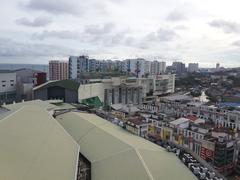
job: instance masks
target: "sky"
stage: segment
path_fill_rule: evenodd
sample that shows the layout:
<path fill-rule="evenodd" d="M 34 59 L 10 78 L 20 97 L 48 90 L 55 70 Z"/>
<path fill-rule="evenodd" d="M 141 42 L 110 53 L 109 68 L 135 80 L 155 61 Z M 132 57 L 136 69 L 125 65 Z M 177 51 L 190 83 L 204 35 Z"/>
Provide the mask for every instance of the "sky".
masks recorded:
<path fill-rule="evenodd" d="M 2 0 L 0 8 L 0 63 L 19 63 L 46 64 L 49 60 L 56 59 L 66 59 L 70 55 L 88 55 L 92 58 L 103 59 L 117 59 L 122 60 L 128 58 L 133 58 L 142 57 L 148 60 L 157 60 L 166 61 L 169 65 L 174 61 L 181 61 L 186 63 L 197 62 L 203 67 L 214 67 L 218 62 L 225 67 L 233 67 L 240 66 L 240 0 L 86 0 Z"/>

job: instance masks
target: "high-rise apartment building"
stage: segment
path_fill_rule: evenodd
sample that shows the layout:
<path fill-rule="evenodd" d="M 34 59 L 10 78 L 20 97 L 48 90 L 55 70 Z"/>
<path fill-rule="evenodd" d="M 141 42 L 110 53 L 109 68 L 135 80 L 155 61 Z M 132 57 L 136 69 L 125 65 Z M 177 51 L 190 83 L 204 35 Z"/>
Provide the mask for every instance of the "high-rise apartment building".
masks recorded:
<path fill-rule="evenodd" d="M 172 67 L 174 69 L 176 74 L 181 74 L 186 72 L 186 68 L 184 63 L 180 62 L 173 62 Z"/>
<path fill-rule="evenodd" d="M 79 78 L 81 73 L 88 72 L 91 70 L 89 69 L 93 70 L 91 69 L 94 68 L 95 64 L 93 63 L 95 63 L 93 59 L 91 60 L 89 60 L 89 58 L 90 57 L 82 55 L 84 56 L 70 56 L 69 59 L 69 78 L 72 79 L 77 79 Z M 90 64 L 91 66 L 91 68 L 90 69 Z"/>
<path fill-rule="evenodd" d="M 197 63 L 189 63 L 188 66 L 188 72 L 193 73 L 193 72 L 197 72 L 199 69 L 199 64 Z"/>
<path fill-rule="evenodd" d="M 126 66 L 126 68 L 127 72 L 132 73 L 136 75 L 136 77 L 141 77 L 150 71 L 146 69 L 146 62 L 148 62 L 144 59 L 139 58 L 137 59 L 129 59 L 125 60 Z"/>
<path fill-rule="evenodd" d="M 68 62 L 64 61 L 53 60 L 49 61 L 49 79 L 52 80 L 61 80 L 68 79 Z"/>
<path fill-rule="evenodd" d="M 151 65 L 150 72 L 152 75 L 164 74 L 166 70 L 166 62 L 153 61 L 152 63 L 151 61 Z"/>

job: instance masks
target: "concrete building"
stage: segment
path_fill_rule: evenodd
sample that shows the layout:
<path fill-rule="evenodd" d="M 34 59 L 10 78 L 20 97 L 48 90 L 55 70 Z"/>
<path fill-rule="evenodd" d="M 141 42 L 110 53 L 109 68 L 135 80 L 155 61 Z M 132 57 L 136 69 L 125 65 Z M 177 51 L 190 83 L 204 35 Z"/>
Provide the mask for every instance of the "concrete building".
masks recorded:
<path fill-rule="evenodd" d="M 184 63 L 180 62 L 173 62 L 172 67 L 175 71 L 176 74 L 182 74 L 186 72 L 186 68 Z"/>
<path fill-rule="evenodd" d="M 16 89 L 17 91 L 16 84 L 16 73 L 12 71 L 6 70 L 0 70 L 0 105 L 4 103 L 13 103 L 11 102 L 16 101 Z"/>
<path fill-rule="evenodd" d="M 89 72 L 96 72 L 98 68 L 98 64 L 96 59 L 89 59 Z"/>
<path fill-rule="evenodd" d="M 69 79 L 77 79 L 78 75 L 78 57 L 76 56 L 70 56 L 69 59 Z"/>
<path fill-rule="evenodd" d="M 151 69 L 150 74 L 155 75 L 164 74 L 166 70 L 166 62 L 153 61 L 152 63 L 151 61 Z"/>
<path fill-rule="evenodd" d="M 138 78 L 142 77 L 147 73 L 149 73 L 149 65 L 146 66 L 146 60 L 141 58 L 137 58 L 139 59 L 129 59 L 125 60 L 126 66 L 126 68 L 127 72 L 135 74 Z"/>
<path fill-rule="evenodd" d="M 82 102 L 83 100 L 95 97 L 98 97 L 102 103 L 103 102 L 105 105 L 118 104 L 120 103 L 125 104 L 140 104 L 142 101 L 143 95 L 142 86 L 137 83 L 139 82 L 135 79 L 129 79 L 118 77 L 116 78 L 106 79 L 90 80 L 90 84 L 84 84 L 80 86 L 78 91 L 79 97 L 79 102 Z"/>
<path fill-rule="evenodd" d="M 32 90 L 35 86 L 40 85 L 46 82 L 46 76 L 47 76 L 45 72 L 42 72 L 31 69 L 17 69 L 19 70 L 15 70 L 17 79 L 16 78 L 17 84 L 17 101 L 28 100 L 32 100 Z"/>
<path fill-rule="evenodd" d="M 188 72 L 193 73 L 194 72 L 198 72 L 199 68 L 199 64 L 197 63 L 189 63 L 188 66 Z"/>
<path fill-rule="evenodd" d="M 153 94 L 155 95 L 159 95 L 170 94 L 175 92 L 175 74 L 170 74 L 168 75 L 160 75 L 152 76 L 154 88 L 153 89 Z"/>
<path fill-rule="evenodd" d="M 49 80 L 63 80 L 68 79 L 68 62 L 63 61 L 51 60 L 53 61 L 49 61 Z"/>
<path fill-rule="evenodd" d="M 175 87 L 175 75 L 160 75 L 156 76 L 152 76 L 147 78 L 133 78 L 119 77 L 108 79 L 95 79 L 89 80 L 89 84 L 84 84 L 80 85 L 78 92 L 79 96 L 79 103 L 86 99 L 98 97 L 100 101 L 106 105 L 117 104 L 121 103 L 124 104 L 141 104 L 143 100 L 146 96 L 150 96 L 153 95 L 158 96 L 167 94 L 174 93 Z"/>
<path fill-rule="evenodd" d="M 145 121 L 138 117 L 131 117 L 133 118 L 129 118 L 126 123 L 126 130 L 132 133 L 141 137 L 147 137 L 148 131 L 148 122 Z"/>
<path fill-rule="evenodd" d="M 151 71 L 151 62 L 146 60 L 145 63 L 145 69 L 144 72 L 145 70 L 145 75 L 149 75 Z"/>
<path fill-rule="evenodd" d="M 92 71 L 93 71 L 96 65 L 96 61 L 93 60 L 93 59 L 90 61 L 88 56 L 84 56 L 84 55 L 82 56 L 70 56 L 69 59 L 69 78 L 72 79 L 77 79 L 79 78 L 81 73 L 88 72 L 91 70 Z M 90 69 L 90 66 L 91 64 L 91 68 Z"/>

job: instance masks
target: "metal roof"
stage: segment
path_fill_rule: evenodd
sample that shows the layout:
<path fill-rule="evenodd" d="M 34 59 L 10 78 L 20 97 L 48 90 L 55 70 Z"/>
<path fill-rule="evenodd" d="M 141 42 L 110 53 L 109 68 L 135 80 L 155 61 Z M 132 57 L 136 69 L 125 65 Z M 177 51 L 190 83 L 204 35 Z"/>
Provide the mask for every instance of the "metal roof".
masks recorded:
<path fill-rule="evenodd" d="M 170 124 L 175 125 L 179 125 L 183 123 L 189 122 L 190 120 L 186 118 L 180 118 L 178 119 L 177 119 L 173 121 L 170 122 Z"/>
<path fill-rule="evenodd" d="M 56 117 L 58 121 L 77 142 L 81 148 L 81 152 L 91 163 L 91 174 L 92 180 L 135 180 L 133 179 L 142 180 L 180 180 L 178 179 L 187 180 L 192 180 L 197 179 L 186 166 L 184 166 L 180 160 L 172 153 L 167 152 L 166 150 L 148 141 L 129 133 L 121 128 L 93 114 L 89 114 L 77 112 L 69 112 Z"/>
<path fill-rule="evenodd" d="M 77 82 L 73 80 L 68 80 L 69 79 L 65 80 L 61 80 L 49 81 L 45 83 L 34 88 L 33 87 L 34 92 L 35 90 L 44 89 L 51 87 L 52 87 L 56 86 L 65 88 L 71 90 L 77 91 L 79 87 L 80 84 Z"/>
<path fill-rule="evenodd" d="M 181 101 L 188 100 L 186 101 L 191 100 L 193 99 L 193 98 L 189 96 L 185 95 L 169 95 L 171 96 L 166 96 L 162 98 L 169 101 Z"/>
<path fill-rule="evenodd" d="M 3 180 L 68 180 L 76 180 L 76 168 L 79 151 L 79 146 L 57 121 L 52 117 L 46 109 L 51 107 L 40 101 L 33 101 L 31 102 L 14 104 L 5 107 L 9 108 L 11 113 L 4 117 L 0 121 L 0 179 Z"/>

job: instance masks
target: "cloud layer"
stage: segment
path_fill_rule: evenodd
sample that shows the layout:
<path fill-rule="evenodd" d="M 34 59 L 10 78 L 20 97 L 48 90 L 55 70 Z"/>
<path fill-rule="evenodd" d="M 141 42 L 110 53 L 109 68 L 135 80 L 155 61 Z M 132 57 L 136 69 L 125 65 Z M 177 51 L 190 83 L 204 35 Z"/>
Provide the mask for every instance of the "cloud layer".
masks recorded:
<path fill-rule="evenodd" d="M 238 8 L 240 4 L 239 0 L 231 0 L 230 4 L 228 0 L 194 0 L 123 0 L 90 0 L 86 1 L 80 0 L 17 0 L 15 1 L 5 1 L 1 4 L 0 11 L 1 12 L 0 21 L 2 25 L 0 28 L 0 62 L 9 57 L 16 57 L 20 56 L 25 58 L 34 56 L 34 59 L 47 59 L 53 55 L 63 56 L 67 54 L 85 52 L 90 52 L 100 58 L 105 58 L 118 57 L 122 59 L 129 57 L 149 57 L 149 60 L 164 57 L 164 60 L 171 59 L 181 60 L 187 62 L 197 62 L 204 64 L 214 64 L 221 61 L 231 65 L 232 64 L 238 62 L 240 67 L 239 46 L 239 41 L 236 37 L 240 32 L 240 12 Z M 46 60 L 42 63 L 48 63 Z"/>
<path fill-rule="evenodd" d="M 21 18 L 20 18 L 16 20 L 16 23 L 20 25 L 28 26 L 33 27 L 44 27 L 50 24 L 53 21 L 49 18 L 45 17 L 37 17 L 33 20 L 32 21 L 25 17 Z"/>
<path fill-rule="evenodd" d="M 221 19 L 217 20 L 214 20 L 209 23 L 209 25 L 213 27 L 222 29 L 225 33 L 240 33 L 240 24 L 235 22 L 223 20 Z"/>
<path fill-rule="evenodd" d="M 78 7 L 80 7 L 81 0 L 30 0 L 26 5 L 27 8 L 31 10 L 44 11 L 51 14 L 70 14 L 75 15 L 81 13 L 81 9 L 78 9 Z"/>

